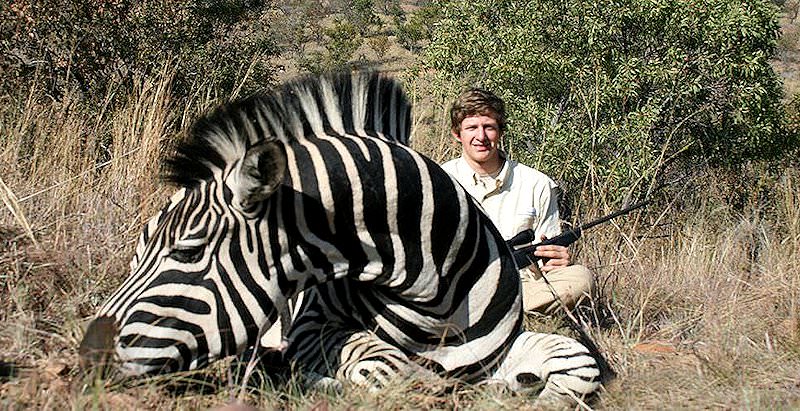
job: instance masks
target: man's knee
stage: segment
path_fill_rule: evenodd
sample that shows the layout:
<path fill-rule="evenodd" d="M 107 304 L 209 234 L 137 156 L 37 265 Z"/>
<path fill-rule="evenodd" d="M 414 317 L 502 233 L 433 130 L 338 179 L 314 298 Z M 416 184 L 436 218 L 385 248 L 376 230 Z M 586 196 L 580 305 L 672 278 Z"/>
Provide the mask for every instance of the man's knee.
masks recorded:
<path fill-rule="evenodd" d="M 573 265 L 558 269 L 543 275 L 548 280 L 541 279 L 533 281 L 523 281 L 523 303 L 525 311 L 537 311 L 545 313 L 553 313 L 562 302 L 569 310 L 593 296 L 596 286 L 594 275 L 591 270 L 582 265 Z"/>
<path fill-rule="evenodd" d="M 563 268 L 570 271 L 571 282 L 579 295 L 586 295 L 591 296 L 595 293 L 596 284 L 595 277 L 592 271 L 585 266 L 581 265 L 574 265 Z"/>
<path fill-rule="evenodd" d="M 582 265 L 572 265 L 552 272 L 560 284 L 557 288 L 563 301 L 570 309 L 585 300 L 592 297 L 595 291 L 595 281 L 594 274 L 586 267 Z"/>

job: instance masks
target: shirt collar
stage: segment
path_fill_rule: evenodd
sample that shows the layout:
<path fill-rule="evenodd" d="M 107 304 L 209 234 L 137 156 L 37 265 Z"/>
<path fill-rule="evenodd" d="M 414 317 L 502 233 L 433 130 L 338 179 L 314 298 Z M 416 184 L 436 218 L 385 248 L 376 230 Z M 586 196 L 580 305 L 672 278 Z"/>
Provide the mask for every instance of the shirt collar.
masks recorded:
<path fill-rule="evenodd" d="M 507 157 L 503 151 L 500 151 L 500 156 L 503 161 L 503 165 L 496 179 L 498 182 L 498 188 L 504 186 L 508 180 L 509 174 L 510 176 L 511 162 L 507 158 Z"/>
<path fill-rule="evenodd" d="M 502 150 L 498 150 L 500 157 L 503 162 L 503 164 L 499 172 L 495 178 L 494 176 L 495 184 L 495 190 L 499 190 L 506 184 L 510 171 L 510 162 L 507 158 L 507 156 Z M 466 160 L 462 155 L 459 162 L 459 166 L 466 170 L 465 174 L 469 176 L 469 182 L 473 185 L 478 185 L 481 180 L 481 175 L 474 171 L 469 165 Z"/>

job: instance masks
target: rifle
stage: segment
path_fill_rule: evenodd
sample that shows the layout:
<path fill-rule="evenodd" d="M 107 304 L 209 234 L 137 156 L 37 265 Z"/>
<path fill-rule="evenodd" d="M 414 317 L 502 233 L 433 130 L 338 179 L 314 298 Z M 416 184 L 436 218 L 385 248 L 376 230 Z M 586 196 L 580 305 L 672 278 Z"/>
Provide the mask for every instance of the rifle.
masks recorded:
<path fill-rule="evenodd" d="M 534 231 L 531 229 L 527 229 L 519 233 L 507 241 L 508 246 L 512 249 L 514 260 L 520 268 L 527 267 L 541 258 L 533 255 L 536 248 L 543 245 L 560 245 L 566 247 L 577 241 L 581 236 L 583 231 L 635 210 L 648 204 L 651 200 L 645 200 L 580 226 L 569 230 L 555 237 L 541 241 L 541 242 L 516 249 L 513 247 L 532 242 L 536 240 Z"/>

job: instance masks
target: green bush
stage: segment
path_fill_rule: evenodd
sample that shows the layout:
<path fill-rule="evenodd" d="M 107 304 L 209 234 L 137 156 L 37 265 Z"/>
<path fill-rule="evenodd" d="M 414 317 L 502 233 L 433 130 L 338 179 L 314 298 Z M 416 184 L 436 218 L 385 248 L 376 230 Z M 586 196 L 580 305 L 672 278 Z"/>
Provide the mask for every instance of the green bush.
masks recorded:
<path fill-rule="evenodd" d="M 175 92 L 187 91 L 192 83 L 215 84 L 223 94 L 231 92 L 247 72 L 250 82 L 244 88 L 253 88 L 272 80 L 272 69 L 267 59 L 278 51 L 266 24 L 259 24 L 258 16 L 268 5 L 264 2 L 245 0 L 229 0 L 223 1 L 195 0 L 180 2 L 162 0 L 143 2 L 128 0 L 105 0 L 89 2 L 73 0 L 61 1 L 42 0 L 33 2 L 5 2 L 0 5 L 0 68 L 4 73 L 1 86 L 6 90 L 15 88 L 18 82 L 31 78 L 36 74 L 45 79 L 52 95 L 58 98 L 69 89 L 75 88 L 89 99 L 105 96 L 108 86 L 121 84 L 130 86 L 133 78 L 151 75 L 162 67 L 165 61 L 174 61 L 177 66 Z"/>
<path fill-rule="evenodd" d="M 364 38 L 359 35 L 358 30 L 350 21 L 335 19 L 331 25 L 322 29 L 323 37 L 321 44 L 324 50 L 313 50 L 307 51 L 298 56 L 296 60 L 298 65 L 301 69 L 311 73 L 320 73 L 326 71 L 341 69 L 350 67 L 354 64 L 350 61 L 355 52 L 364 43 Z"/>
<path fill-rule="evenodd" d="M 493 0 L 479 3 L 459 0 L 442 2 L 438 22 L 423 53 L 424 67 L 435 69 L 440 84 L 479 85 L 493 90 L 506 99 L 510 115 L 506 146 L 512 155 L 559 179 L 574 194 L 598 196 L 597 201 L 618 201 L 632 193 L 640 193 L 665 171 L 687 172 L 697 164 L 728 165 L 751 159 L 775 159 L 799 143 L 796 134 L 786 133 L 780 81 L 768 62 L 775 52 L 778 34 L 777 9 L 770 1 L 695 0 L 621 0 L 602 2 L 563 2 L 551 0 L 520 2 Z"/>
<path fill-rule="evenodd" d="M 401 10 L 393 15 L 396 35 L 398 43 L 403 47 L 410 51 L 417 53 L 427 44 L 431 37 L 433 28 L 441 15 L 440 2 L 433 2 L 422 7 L 410 16 L 405 15 Z"/>
<path fill-rule="evenodd" d="M 372 31 L 372 27 L 380 27 L 382 23 L 379 17 L 375 14 L 373 0 L 350 0 L 345 13 L 347 19 L 358 31 L 361 36 L 368 36 Z"/>
<path fill-rule="evenodd" d="M 363 37 L 360 36 L 358 27 L 348 21 L 335 20 L 333 25 L 323 30 L 326 37 L 325 46 L 329 53 L 330 67 L 338 67 L 344 65 L 353 55 L 363 42 Z"/>

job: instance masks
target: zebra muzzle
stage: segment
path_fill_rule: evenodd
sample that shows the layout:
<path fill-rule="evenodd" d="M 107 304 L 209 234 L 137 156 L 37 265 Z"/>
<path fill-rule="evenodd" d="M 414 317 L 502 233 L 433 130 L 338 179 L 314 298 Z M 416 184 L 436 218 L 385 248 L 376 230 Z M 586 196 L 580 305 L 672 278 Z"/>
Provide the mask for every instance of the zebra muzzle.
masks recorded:
<path fill-rule="evenodd" d="M 114 346 L 114 340 L 119 331 L 114 318 L 105 316 L 97 318 L 90 323 L 86 331 L 79 347 L 79 360 L 81 368 L 86 372 L 97 372 L 101 375 L 106 376 L 111 369 L 115 353 Z"/>

